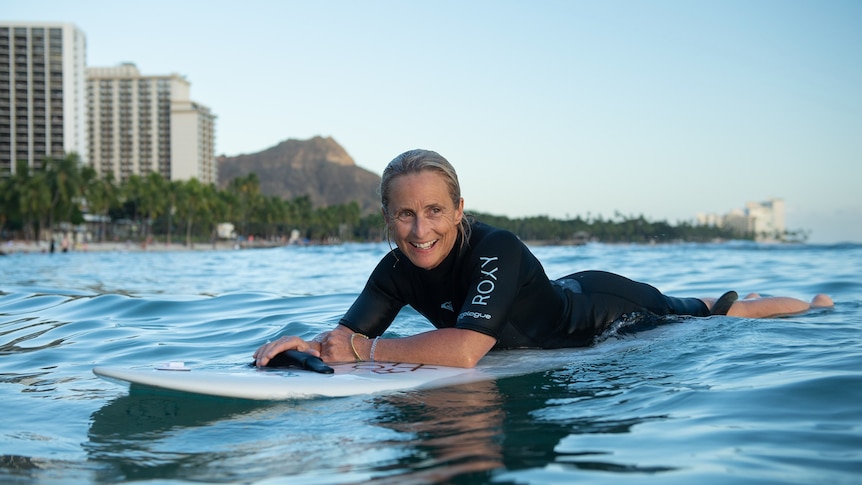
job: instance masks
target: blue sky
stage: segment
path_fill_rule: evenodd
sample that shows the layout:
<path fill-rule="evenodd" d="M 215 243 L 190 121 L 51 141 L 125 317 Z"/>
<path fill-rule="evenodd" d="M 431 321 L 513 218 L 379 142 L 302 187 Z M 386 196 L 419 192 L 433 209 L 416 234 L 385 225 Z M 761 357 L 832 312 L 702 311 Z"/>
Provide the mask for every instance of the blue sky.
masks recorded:
<path fill-rule="evenodd" d="M 511 216 L 547 215 L 552 217 L 642 215 L 653 220 L 692 221 L 697 213 L 725 213 L 748 202 L 778 197 L 786 200 L 788 228 L 812 230 L 811 242 L 862 241 L 862 1 L 731 0 L 715 1 L 275 1 L 96 1 L 0 0 L 0 18 L 7 20 L 73 22 L 87 34 L 89 66 L 109 66 L 132 61 L 146 75 L 181 73 L 191 82 L 192 99 L 210 107 L 217 116 L 217 153 L 231 155 L 260 151 L 289 138 L 332 136 L 363 167 L 378 173 L 399 152 L 418 147 L 437 150 L 458 168 L 467 209 Z"/>

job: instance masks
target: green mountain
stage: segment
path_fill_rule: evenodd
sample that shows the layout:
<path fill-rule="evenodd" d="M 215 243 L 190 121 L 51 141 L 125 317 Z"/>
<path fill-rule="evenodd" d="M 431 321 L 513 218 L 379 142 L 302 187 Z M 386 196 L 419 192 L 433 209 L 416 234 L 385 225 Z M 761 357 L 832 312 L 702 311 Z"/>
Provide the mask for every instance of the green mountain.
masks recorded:
<path fill-rule="evenodd" d="M 380 175 L 357 166 L 346 150 L 330 137 L 317 137 L 306 140 L 289 139 L 260 152 L 229 157 L 222 156 L 218 158 L 219 187 L 224 188 L 234 178 L 256 172 L 260 182 L 260 187 L 263 194 L 288 200 L 307 195 L 315 207 L 347 204 L 356 201 L 364 214 L 379 211 L 380 204 L 377 192 L 380 181 Z"/>

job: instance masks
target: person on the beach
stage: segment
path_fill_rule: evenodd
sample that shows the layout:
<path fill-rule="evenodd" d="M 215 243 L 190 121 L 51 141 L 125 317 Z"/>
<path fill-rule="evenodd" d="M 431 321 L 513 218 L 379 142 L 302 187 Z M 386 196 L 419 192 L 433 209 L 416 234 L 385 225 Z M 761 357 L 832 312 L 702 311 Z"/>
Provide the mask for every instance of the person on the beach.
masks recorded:
<path fill-rule="evenodd" d="M 817 294 L 811 303 L 788 297 L 759 298 L 755 293 L 740 301 L 735 291 L 728 292 L 718 298 L 679 298 L 665 295 L 650 285 L 604 271 L 584 271 L 550 281 L 539 261 L 513 233 L 480 223 L 465 213 L 456 171 L 446 159 L 431 150 L 412 150 L 397 156 L 384 170 L 380 187 L 382 210 L 390 240 L 398 246 L 385 256 L 372 273 L 364 289 L 334 330 L 305 341 L 295 336 L 281 338 L 260 347 L 254 354 L 256 366 L 264 366 L 283 350 L 305 351 L 328 362 L 381 361 L 472 367 L 491 349 L 588 347 L 616 320 L 634 314 L 653 316 L 684 315 L 703 317 L 717 314 L 751 318 L 770 317 L 800 313 L 814 307 L 829 307 L 834 304 L 827 295 Z M 404 305 L 409 305 L 429 320 L 437 329 L 407 337 L 379 339 Z"/>

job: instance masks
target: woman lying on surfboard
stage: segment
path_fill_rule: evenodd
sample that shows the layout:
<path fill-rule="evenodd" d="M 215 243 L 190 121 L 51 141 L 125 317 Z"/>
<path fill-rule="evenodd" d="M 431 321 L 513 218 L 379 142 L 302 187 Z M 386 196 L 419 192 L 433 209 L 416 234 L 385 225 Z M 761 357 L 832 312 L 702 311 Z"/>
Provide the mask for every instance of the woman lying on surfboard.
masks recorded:
<path fill-rule="evenodd" d="M 361 361 L 388 361 L 472 367 L 492 348 L 558 348 L 588 346 L 617 319 L 629 314 L 710 316 L 715 314 L 754 318 L 786 315 L 834 305 L 829 296 L 817 294 L 811 303 L 788 297 L 759 298 L 756 294 L 739 301 L 736 292 L 728 292 L 718 298 L 679 298 L 664 295 L 654 287 L 603 271 L 584 271 L 551 281 L 538 260 L 514 234 L 480 223 L 466 214 L 456 173 L 448 161 L 434 151 L 412 150 L 397 156 L 384 170 L 380 187 L 382 210 L 390 240 L 394 240 L 397 246 L 378 263 L 361 294 L 334 329 L 308 341 L 288 336 L 261 346 L 254 354 L 256 365 L 263 366 L 283 350 L 297 350 L 317 356 L 328 362 Z M 433 323 L 437 329 L 404 338 L 379 339 L 404 305 L 410 305 Z"/>

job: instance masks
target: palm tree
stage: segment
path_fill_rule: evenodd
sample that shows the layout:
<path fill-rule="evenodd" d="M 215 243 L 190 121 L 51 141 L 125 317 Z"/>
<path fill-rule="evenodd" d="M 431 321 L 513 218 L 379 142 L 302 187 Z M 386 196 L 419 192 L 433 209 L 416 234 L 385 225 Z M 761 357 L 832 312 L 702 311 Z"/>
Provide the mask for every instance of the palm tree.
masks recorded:
<path fill-rule="evenodd" d="M 131 206 L 132 214 L 132 219 L 137 223 L 141 222 L 139 212 L 142 198 L 144 197 L 144 183 L 142 178 L 138 174 L 133 174 L 127 178 L 125 182 L 122 186 L 121 192 L 123 201 L 126 206 Z"/>
<path fill-rule="evenodd" d="M 260 184 L 259 179 L 256 173 L 251 173 L 246 176 L 234 178 L 229 184 L 228 189 L 236 198 L 238 205 L 237 210 L 242 234 L 247 235 L 249 225 L 260 200 Z"/>
<path fill-rule="evenodd" d="M 81 194 L 82 188 L 81 176 L 79 167 L 80 161 L 77 153 L 71 153 L 61 159 L 45 157 L 43 165 L 44 180 L 50 192 L 50 203 L 47 216 L 47 229 L 52 233 L 55 220 L 59 214 L 63 214 L 64 222 L 71 222 L 72 217 L 77 197 Z"/>
<path fill-rule="evenodd" d="M 114 182 L 114 177 L 113 172 L 106 172 L 103 177 L 96 176 L 95 169 L 91 166 L 87 166 L 82 169 L 82 178 L 85 184 L 84 194 L 87 204 L 88 211 L 92 214 L 100 217 L 98 241 L 103 243 L 106 232 L 108 215 L 111 208 L 119 204 L 119 194 L 118 189 Z"/>
<path fill-rule="evenodd" d="M 18 162 L 18 171 L 12 176 L 3 180 L 0 184 L 0 232 L 5 228 L 10 219 L 15 219 L 18 214 L 19 196 L 17 188 L 21 184 L 15 180 L 20 173 L 22 163 Z M 23 162 L 23 169 L 27 170 L 26 162 Z"/>
<path fill-rule="evenodd" d="M 212 184 L 208 184 L 203 186 L 201 201 L 199 208 L 201 215 L 202 224 L 210 226 L 210 237 L 213 248 L 215 248 L 218 238 L 218 224 L 225 221 L 225 216 L 228 212 L 228 208 L 223 198 L 220 197 L 218 189 Z"/>
<path fill-rule="evenodd" d="M 289 216 L 288 220 L 297 226 L 307 228 L 311 225 L 313 217 L 313 211 L 310 197 L 306 195 L 293 199 L 289 205 Z"/>
<path fill-rule="evenodd" d="M 260 219 L 263 224 L 263 232 L 268 240 L 277 237 L 280 231 L 279 228 L 286 222 L 287 214 L 287 209 L 286 204 L 281 198 L 274 196 L 263 198 L 263 203 L 261 209 Z"/>
<path fill-rule="evenodd" d="M 177 210 L 178 198 L 183 190 L 184 182 L 180 181 L 169 181 L 165 186 L 166 191 L 165 210 L 167 212 L 168 218 L 166 232 L 166 243 L 169 247 L 172 242 L 173 224 L 173 217 L 176 213 Z"/>
<path fill-rule="evenodd" d="M 144 234 L 144 238 L 145 244 L 149 244 L 151 227 L 153 222 L 163 211 L 165 207 L 166 182 L 163 176 L 157 172 L 149 172 L 143 181 L 140 202 L 140 208 L 146 215 Z"/>
<path fill-rule="evenodd" d="M 184 219 L 186 223 L 186 245 L 189 249 L 193 247 L 192 238 L 192 231 L 202 196 L 203 187 L 196 178 L 192 178 L 183 184 L 182 189 L 179 191 L 177 199 L 177 214 L 180 219 Z"/>
<path fill-rule="evenodd" d="M 238 203 L 235 194 L 228 190 L 220 190 L 215 193 L 218 200 L 217 205 L 220 211 L 220 222 L 232 222 L 237 220 L 238 214 Z"/>
<path fill-rule="evenodd" d="M 46 227 L 45 220 L 51 209 L 51 193 L 44 173 L 40 172 L 30 176 L 26 176 L 19 187 L 19 210 L 24 222 L 24 226 L 25 240 L 29 241 L 33 240 L 40 241 L 42 227 Z"/>

